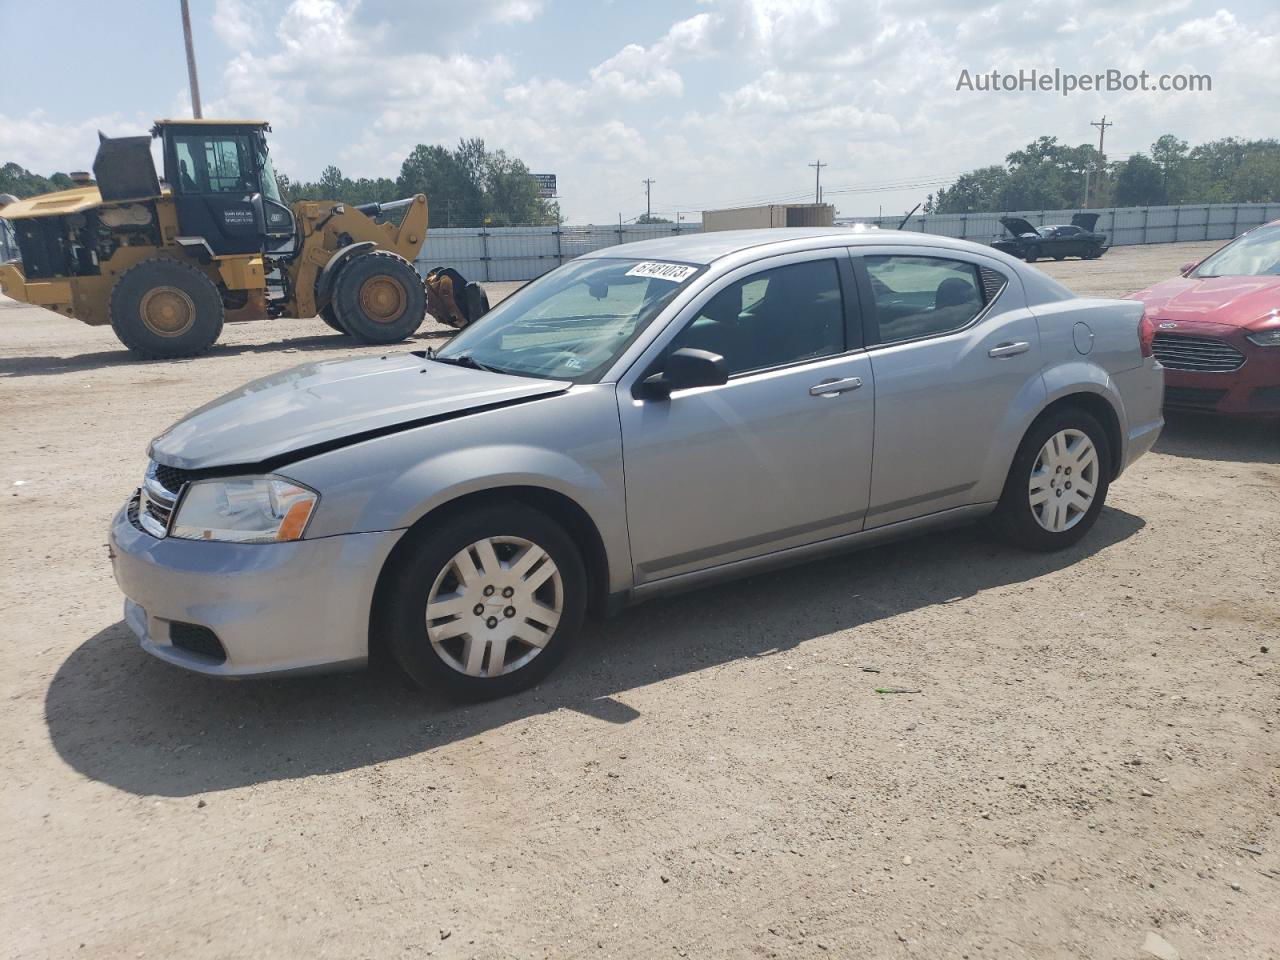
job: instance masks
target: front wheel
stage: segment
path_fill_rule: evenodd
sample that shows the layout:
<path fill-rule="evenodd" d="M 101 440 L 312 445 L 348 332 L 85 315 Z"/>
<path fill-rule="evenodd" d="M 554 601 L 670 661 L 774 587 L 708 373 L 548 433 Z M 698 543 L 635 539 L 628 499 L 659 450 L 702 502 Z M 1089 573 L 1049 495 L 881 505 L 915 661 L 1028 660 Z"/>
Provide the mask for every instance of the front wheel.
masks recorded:
<path fill-rule="evenodd" d="M 387 251 L 377 251 L 355 257 L 343 266 L 335 282 L 331 306 L 336 320 L 344 330 L 361 343 L 384 344 L 402 341 L 414 333 L 422 323 L 426 312 L 426 293 L 420 276 L 407 260 Z"/>
<path fill-rule="evenodd" d="M 1024 261 L 1027 263 L 1035 263 L 1040 256 L 1040 251 L 1038 247 L 1032 246 L 1027 248 L 1024 254 Z"/>
<path fill-rule="evenodd" d="M 1063 408 L 1037 420 L 1027 432 L 1015 456 L 999 503 L 991 518 L 991 526 L 1003 539 L 1026 549 L 1045 552 L 1063 549 L 1077 543 L 1092 527 L 1102 509 L 1109 485 L 1111 455 L 1104 430 L 1093 416 L 1078 408 Z"/>
<path fill-rule="evenodd" d="M 389 575 L 388 587 L 382 594 L 389 646 L 395 659 L 415 683 L 459 699 L 480 700 L 504 696 L 537 683 L 564 658 L 580 630 L 586 606 L 586 574 L 578 548 L 562 528 L 546 515 L 524 506 L 505 505 L 482 508 L 413 534 Z"/>

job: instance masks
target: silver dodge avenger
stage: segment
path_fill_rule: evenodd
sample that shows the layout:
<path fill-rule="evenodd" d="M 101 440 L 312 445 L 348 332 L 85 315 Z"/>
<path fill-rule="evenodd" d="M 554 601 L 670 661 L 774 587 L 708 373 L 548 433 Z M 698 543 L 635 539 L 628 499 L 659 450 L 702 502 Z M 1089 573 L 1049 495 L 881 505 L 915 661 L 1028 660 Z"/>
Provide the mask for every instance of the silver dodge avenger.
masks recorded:
<path fill-rule="evenodd" d="M 501 695 L 538 681 L 564 657 L 589 611 L 607 612 L 666 592 L 981 518 L 1012 543 L 1034 550 L 1057 550 L 1077 542 L 1095 524 L 1111 482 L 1154 443 L 1162 426 L 1162 369 L 1151 354 L 1152 326 L 1139 302 L 1080 299 L 1042 273 L 988 247 L 921 234 L 789 229 L 698 234 L 613 247 L 569 262 L 514 294 L 439 350 L 308 364 L 249 384 L 188 416 L 152 442 L 145 480 L 115 518 L 110 543 L 128 622 L 148 652 L 210 676 L 242 676 L 358 666 L 383 645 L 416 683 L 469 699 Z"/>

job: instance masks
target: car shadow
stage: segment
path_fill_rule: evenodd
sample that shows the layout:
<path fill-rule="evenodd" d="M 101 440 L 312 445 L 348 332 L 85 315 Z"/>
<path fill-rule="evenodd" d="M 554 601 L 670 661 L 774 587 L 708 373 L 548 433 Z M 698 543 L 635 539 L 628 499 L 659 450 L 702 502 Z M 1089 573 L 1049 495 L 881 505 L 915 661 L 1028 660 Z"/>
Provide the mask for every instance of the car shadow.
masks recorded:
<path fill-rule="evenodd" d="M 1235 418 L 1178 411 L 1165 411 L 1166 424 L 1154 448 L 1155 452 L 1184 458 L 1249 463 L 1280 463 L 1280 419 L 1274 420 Z"/>
<path fill-rule="evenodd" d="M 164 367 L 179 363 L 188 363 L 210 357 L 229 357 L 269 353 L 324 351 L 347 349 L 353 353 L 404 349 L 420 342 L 432 343 L 451 338 L 457 332 L 450 329 L 420 331 L 405 341 L 386 345 L 362 345 L 343 334 L 334 332 L 310 336 L 288 338 L 264 343 L 240 344 L 218 343 L 197 358 L 186 358 L 179 360 L 139 360 L 123 348 L 68 356 L 0 357 L 0 378 L 60 375 L 117 366 Z"/>
<path fill-rule="evenodd" d="M 387 666 L 362 673 L 230 682 L 190 674 L 145 655 L 123 623 L 115 623 L 86 640 L 63 662 L 46 691 L 45 714 L 51 741 L 62 759 L 83 775 L 137 795 L 188 796 L 260 783 L 345 771 L 424 752 L 557 709 L 575 710 L 605 723 L 626 724 L 640 715 L 616 696 L 630 690 L 739 659 L 770 656 L 816 638 L 1000 586 L 1033 580 L 1130 538 L 1144 526 L 1143 519 L 1109 507 L 1083 542 L 1058 554 L 1030 554 L 993 543 L 972 527 L 904 541 L 641 605 L 610 621 L 588 623 L 578 650 L 547 680 L 532 690 L 486 704 L 458 705 L 410 688 Z M 921 636 L 919 643 L 946 642 L 946 637 Z M 848 656 L 858 656 L 855 635 Z"/>

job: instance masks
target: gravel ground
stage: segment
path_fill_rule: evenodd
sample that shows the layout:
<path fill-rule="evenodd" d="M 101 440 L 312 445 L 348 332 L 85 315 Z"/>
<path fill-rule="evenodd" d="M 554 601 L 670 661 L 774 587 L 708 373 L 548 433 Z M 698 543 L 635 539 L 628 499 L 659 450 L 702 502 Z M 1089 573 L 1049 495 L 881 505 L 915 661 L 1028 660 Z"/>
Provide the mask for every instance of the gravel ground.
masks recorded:
<path fill-rule="evenodd" d="M 1280 956 L 1280 821 L 1276 646 L 1280 623 L 1280 426 L 1174 419 L 1156 449 L 1115 486 L 1096 529 L 1073 551 L 1036 557 L 991 544 L 972 529 L 932 536 L 646 605 L 589 628 L 578 652 L 542 687 L 499 703 L 457 708 L 411 692 L 384 673 L 226 684 L 186 674 L 143 655 L 124 626 L 104 547 L 106 522 L 142 474 L 146 441 L 186 411 L 247 379 L 302 361 L 363 352 L 313 319 L 233 326 L 210 355 L 185 362 L 131 363 L 108 331 L 0 301 L 0 489 L 0 604 L 5 612 L 0 668 L 0 839 L 7 868 L 0 880 L 0 951 L 20 957 L 723 957 L 1136 958 L 1153 932 L 1188 960 Z M 1207 244 L 1117 248 L 1099 261 L 1044 264 L 1081 294 L 1120 294 L 1172 273 Z M 877 696 L 877 685 L 920 687 L 918 696 Z"/>

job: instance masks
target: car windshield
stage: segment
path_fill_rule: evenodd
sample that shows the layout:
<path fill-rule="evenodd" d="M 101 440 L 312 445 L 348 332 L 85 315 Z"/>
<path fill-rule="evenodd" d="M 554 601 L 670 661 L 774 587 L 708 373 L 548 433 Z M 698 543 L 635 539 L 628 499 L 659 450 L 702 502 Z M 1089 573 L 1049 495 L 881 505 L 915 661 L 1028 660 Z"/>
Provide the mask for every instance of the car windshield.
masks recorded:
<path fill-rule="evenodd" d="M 1280 275 L 1280 224 L 1272 224 L 1254 230 L 1240 237 L 1205 260 L 1190 275 L 1197 278 L 1223 276 L 1258 275 Z"/>
<path fill-rule="evenodd" d="M 517 291 L 455 337 L 433 357 L 437 360 L 510 374 L 586 382 L 595 381 L 650 322 L 703 268 L 675 262 L 604 258 L 572 261 Z"/>

